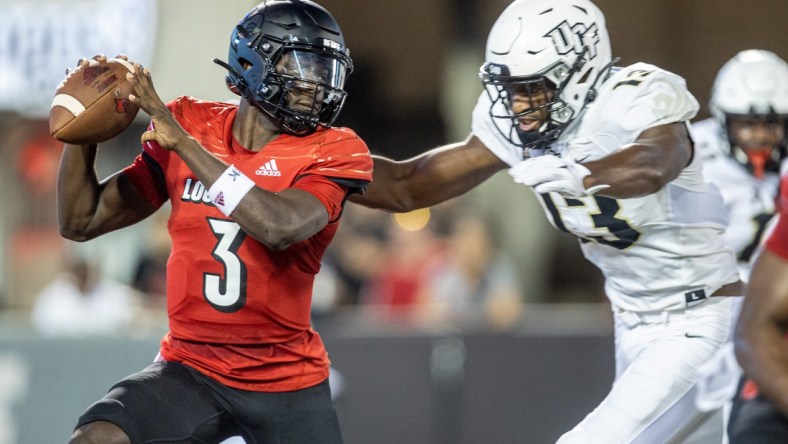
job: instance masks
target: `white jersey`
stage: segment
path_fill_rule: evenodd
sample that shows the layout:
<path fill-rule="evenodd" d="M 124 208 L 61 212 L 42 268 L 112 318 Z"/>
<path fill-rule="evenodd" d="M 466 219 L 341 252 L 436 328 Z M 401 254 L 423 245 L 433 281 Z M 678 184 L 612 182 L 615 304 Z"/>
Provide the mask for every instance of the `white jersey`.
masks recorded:
<path fill-rule="evenodd" d="M 731 249 L 724 244 L 721 235 L 727 225 L 727 217 L 722 198 L 716 187 L 704 181 L 700 156 L 693 156 L 692 162 L 671 182 L 655 193 L 640 198 L 618 199 L 592 195 L 572 200 L 556 193 L 542 194 L 540 201 L 551 223 L 559 229 L 573 234 L 579 238 L 584 255 L 602 271 L 606 279 L 606 293 L 614 307 L 630 311 L 645 311 L 679 309 L 702 302 L 719 288 L 738 279 L 735 259 Z M 597 99 L 586 108 L 550 147 L 561 156 L 581 163 L 605 157 L 626 148 L 646 129 L 664 124 L 687 121 L 695 116 L 699 108 L 697 101 L 687 90 L 684 79 L 652 65 L 640 63 L 614 71 L 599 89 Z M 509 143 L 496 129 L 489 115 L 491 99 L 483 92 L 473 114 L 472 130 L 494 154 L 512 166 L 521 160 L 521 149 Z"/>
<path fill-rule="evenodd" d="M 729 155 L 728 143 L 717 120 L 713 118 L 708 118 L 692 125 L 692 135 L 697 151 L 703 158 L 704 177 L 720 189 L 729 217 L 730 223 L 723 235 L 723 241 L 733 249 L 737 257 L 741 274 L 744 278 L 749 275 L 750 259 L 764 238 L 765 231 L 775 212 L 775 200 L 778 194 L 780 175 L 774 172 L 767 172 L 762 179 L 758 179 L 748 172 L 744 166 Z"/>

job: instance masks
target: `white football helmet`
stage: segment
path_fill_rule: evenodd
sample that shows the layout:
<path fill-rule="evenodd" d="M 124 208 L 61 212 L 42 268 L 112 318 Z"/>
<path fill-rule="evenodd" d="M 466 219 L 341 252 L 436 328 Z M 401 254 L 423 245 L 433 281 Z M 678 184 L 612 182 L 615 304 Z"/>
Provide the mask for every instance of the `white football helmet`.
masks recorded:
<path fill-rule="evenodd" d="M 597 87 L 607 76 L 613 63 L 609 38 L 602 12 L 589 0 L 516 0 L 505 9 L 495 23 L 488 37 L 485 62 L 480 69 L 480 77 L 493 103 L 490 114 L 498 130 L 513 144 L 523 147 L 525 153 L 531 149 L 542 149 L 559 137 L 561 133 L 586 105 L 595 99 Z M 524 111 L 515 112 L 511 107 L 515 94 L 520 97 L 529 95 L 531 107 Z M 540 115 L 538 128 L 522 130 L 519 123 L 530 114 L 532 119 Z M 542 99 L 534 100 L 535 94 L 542 94 Z M 551 91 L 545 100 L 544 91 Z"/>
<path fill-rule="evenodd" d="M 731 131 L 730 124 L 732 118 L 763 118 L 778 131 L 782 131 L 782 141 L 767 153 L 767 159 L 758 161 L 766 171 L 779 171 L 780 162 L 786 157 L 788 140 L 788 64 L 774 53 L 768 51 L 751 49 L 740 52 L 725 64 L 718 73 L 715 80 L 709 105 L 710 111 L 721 127 L 730 147 L 730 155 L 752 171 L 755 154 L 740 146 Z"/>

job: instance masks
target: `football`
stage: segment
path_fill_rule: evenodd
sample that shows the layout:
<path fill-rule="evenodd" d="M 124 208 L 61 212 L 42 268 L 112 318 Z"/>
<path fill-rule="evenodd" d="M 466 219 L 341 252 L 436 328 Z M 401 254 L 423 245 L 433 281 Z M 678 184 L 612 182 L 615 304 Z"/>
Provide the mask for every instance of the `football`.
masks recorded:
<path fill-rule="evenodd" d="M 122 59 L 108 59 L 103 62 L 93 62 L 89 65 L 81 66 L 70 72 L 57 88 L 50 110 L 49 119 L 50 132 L 56 139 L 69 144 L 85 145 L 99 143 L 115 137 L 131 124 L 140 108 L 127 99 L 132 87 L 126 78 L 126 73 L 132 71 L 132 63 Z"/>

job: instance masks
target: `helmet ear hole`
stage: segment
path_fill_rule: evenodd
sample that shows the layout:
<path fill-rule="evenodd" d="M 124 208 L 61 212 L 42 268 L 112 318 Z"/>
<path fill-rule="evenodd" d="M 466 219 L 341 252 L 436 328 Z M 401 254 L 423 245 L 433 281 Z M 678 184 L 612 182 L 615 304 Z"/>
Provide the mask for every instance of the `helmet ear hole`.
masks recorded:
<path fill-rule="evenodd" d="M 576 82 L 579 84 L 585 84 L 591 76 L 591 74 L 594 70 L 595 69 L 591 68 L 582 76 L 583 77 Z"/>
<path fill-rule="evenodd" d="M 244 27 L 239 24 L 239 25 L 236 26 L 236 30 L 239 37 L 244 39 L 248 39 L 251 35 Z"/>
<path fill-rule="evenodd" d="M 251 67 L 253 66 L 252 63 L 244 58 L 239 58 L 238 61 L 239 65 L 240 64 L 244 71 L 246 71 Z"/>

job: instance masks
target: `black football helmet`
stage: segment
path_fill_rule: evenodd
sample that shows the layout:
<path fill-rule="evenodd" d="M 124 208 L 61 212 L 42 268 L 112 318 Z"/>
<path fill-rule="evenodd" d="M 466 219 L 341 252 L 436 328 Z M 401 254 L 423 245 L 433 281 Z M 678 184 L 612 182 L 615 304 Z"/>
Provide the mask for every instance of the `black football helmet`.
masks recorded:
<path fill-rule="evenodd" d="M 311 134 L 320 125 L 328 127 L 336 120 L 345 102 L 346 93 L 343 89 L 346 78 L 352 71 L 353 65 L 339 25 L 326 9 L 309 0 L 274 0 L 261 3 L 248 13 L 232 32 L 227 63 L 217 60 L 213 60 L 228 70 L 226 81 L 229 89 L 247 100 L 264 112 L 285 132 L 299 136 Z"/>

